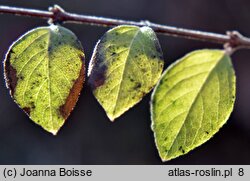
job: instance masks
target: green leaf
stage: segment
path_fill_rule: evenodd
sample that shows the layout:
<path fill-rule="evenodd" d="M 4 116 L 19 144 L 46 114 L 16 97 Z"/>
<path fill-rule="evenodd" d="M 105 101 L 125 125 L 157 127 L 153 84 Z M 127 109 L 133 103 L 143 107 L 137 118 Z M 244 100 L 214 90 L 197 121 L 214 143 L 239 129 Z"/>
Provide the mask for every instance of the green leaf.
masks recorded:
<path fill-rule="evenodd" d="M 154 132 L 156 144 L 160 155 L 163 161 L 166 161 L 187 153 L 210 139 L 226 122 L 232 112 L 235 100 L 235 76 L 230 57 L 220 50 L 199 50 L 191 53 L 176 62 L 165 71 L 161 79 L 152 93 L 151 108 L 152 128 Z"/>
<path fill-rule="evenodd" d="M 21 37 L 11 46 L 5 60 L 5 77 L 7 85 L 14 100 L 29 116 L 34 122 L 55 135 L 66 120 L 76 103 L 84 81 L 84 74 L 85 70 L 84 65 L 84 54 L 80 43 L 75 35 L 70 31 L 60 26 L 52 25 L 48 27 L 43 27 L 32 30 Z"/>
<path fill-rule="evenodd" d="M 89 77 L 89 83 L 91 86 L 94 94 L 96 98 L 105 110 L 108 116 L 111 121 L 118 117 L 141 100 L 143 96 L 149 92 L 152 89 L 159 79 L 163 68 L 163 63 L 162 52 L 157 38 L 153 30 L 148 27 L 141 27 L 122 25 L 124 26 L 119 26 L 112 29 L 107 32 L 96 45 L 89 67 L 90 68 L 88 73 Z"/>

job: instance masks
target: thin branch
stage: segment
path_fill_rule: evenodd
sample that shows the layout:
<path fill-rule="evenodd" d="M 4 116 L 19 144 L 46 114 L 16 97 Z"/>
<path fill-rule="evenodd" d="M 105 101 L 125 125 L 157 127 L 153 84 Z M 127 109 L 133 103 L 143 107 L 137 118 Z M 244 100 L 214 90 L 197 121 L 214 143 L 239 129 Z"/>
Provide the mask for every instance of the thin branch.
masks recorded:
<path fill-rule="evenodd" d="M 0 6 L 0 14 L 11 14 L 24 16 L 35 17 L 46 19 L 48 19 L 52 22 L 65 23 L 80 23 L 101 26 L 111 27 L 119 25 L 127 25 L 144 26 L 148 26 L 152 28 L 156 32 L 165 35 L 173 36 L 182 38 L 199 40 L 202 41 L 215 43 L 222 44 L 226 47 L 230 47 L 235 50 L 242 48 L 246 48 L 250 49 L 250 39 L 243 36 L 236 31 L 231 31 L 226 34 L 221 34 L 192 30 L 163 25 L 158 24 L 147 21 L 142 21 L 138 22 L 115 19 L 100 17 L 85 15 L 75 14 L 67 12 L 57 5 L 49 9 L 49 11 L 37 10 L 33 9 L 21 8 L 5 6 Z"/>

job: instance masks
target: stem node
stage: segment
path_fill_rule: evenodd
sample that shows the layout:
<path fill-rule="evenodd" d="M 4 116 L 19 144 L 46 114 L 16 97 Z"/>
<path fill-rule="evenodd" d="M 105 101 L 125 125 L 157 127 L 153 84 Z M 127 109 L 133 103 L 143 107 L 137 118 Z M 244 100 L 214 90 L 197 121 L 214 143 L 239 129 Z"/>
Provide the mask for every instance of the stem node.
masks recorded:
<path fill-rule="evenodd" d="M 64 9 L 57 5 L 52 6 L 54 7 L 49 7 L 49 11 L 53 13 L 53 15 L 50 19 L 49 17 L 48 23 L 51 24 L 62 24 L 63 22 L 64 21 L 65 21 L 64 15 L 65 13 Z"/>

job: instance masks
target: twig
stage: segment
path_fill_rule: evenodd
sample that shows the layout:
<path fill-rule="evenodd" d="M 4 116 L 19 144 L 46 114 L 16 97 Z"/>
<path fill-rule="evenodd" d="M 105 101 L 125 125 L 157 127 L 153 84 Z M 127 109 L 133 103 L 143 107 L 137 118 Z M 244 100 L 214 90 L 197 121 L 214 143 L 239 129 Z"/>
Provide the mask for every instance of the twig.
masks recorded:
<path fill-rule="evenodd" d="M 231 31 L 226 34 L 221 34 L 192 30 L 163 25 L 158 24 L 147 21 L 142 21 L 138 22 L 115 19 L 100 17 L 86 15 L 82 15 L 70 13 L 65 11 L 57 5 L 53 7 L 49 8 L 49 11 L 45 11 L 32 9 L 12 7 L 6 6 L 0 6 L 0 14 L 11 14 L 25 16 L 36 17 L 41 18 L 48 19 L 52 22 L 67 23 L 67 22 L 76 23 L 80 23 L 101 26 L 106 26 L 111 27 L 119 25 L 127 25 L 144 26 L 148 26 L 152 28 L 156 32 L 165 35 L 197 40 L 215 43 L 222 44 L 226 47 L 230 47 L 235 50 L 242 48 L 246 48 L 250 49 L 250 39 L 243 36 L 237 31 Z"/>

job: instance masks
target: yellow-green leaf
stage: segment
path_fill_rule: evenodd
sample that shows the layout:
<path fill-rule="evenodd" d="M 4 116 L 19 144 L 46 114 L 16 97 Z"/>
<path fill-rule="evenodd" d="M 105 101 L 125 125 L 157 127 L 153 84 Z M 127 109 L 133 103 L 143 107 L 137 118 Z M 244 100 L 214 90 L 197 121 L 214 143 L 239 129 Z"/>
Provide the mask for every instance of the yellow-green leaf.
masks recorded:
<path fill-rule="evenodd" d="M 70 31 L 60 26 L 52 25 L 48 27 L 43 27 L 32 30 L 21 37 L 11 46 L 9 51 L 6 56 L 5 63 L 5 77 L 7 85 L 14 100 L 29 116 L 33 121 L 51 133 L 56 134 L 67 118 L 75 105 L 82 87 L 84 80 L 84 74 L 85 70 L 84 65 L 84 54 L 80 43 L 75 35 Z"/>
<path fill-rule="evenodd" d="M 122 25 L 114 28 L 108 31 L 97 44 L 90 63 L 88 75 L 89 75 L 89 82 L 93 90 L 93 92 L 96 98 L 105 110 L 111 121 L 118 117 L 141 100 L 144 95 L 152 89 L 159 79 L 163 68 L 163 58 L 161 49 L 157 38 L 153 30 L 148 27 L 141 27 Z"/>
<path fill-rule="evenodd" d="M 152 95 L 151 108 L 152 128 L 154 132 L 156 144 L 160 155 L 163 161 L 166 161 L 187 153 L 208 140 L 225 124 L 233 109 L 235 98 L 235 76 L 230 57 L 220 50 L 199 50 L 191 53 L 176 62 L 165 71 L 161 79 L 157 85 Z"/>

